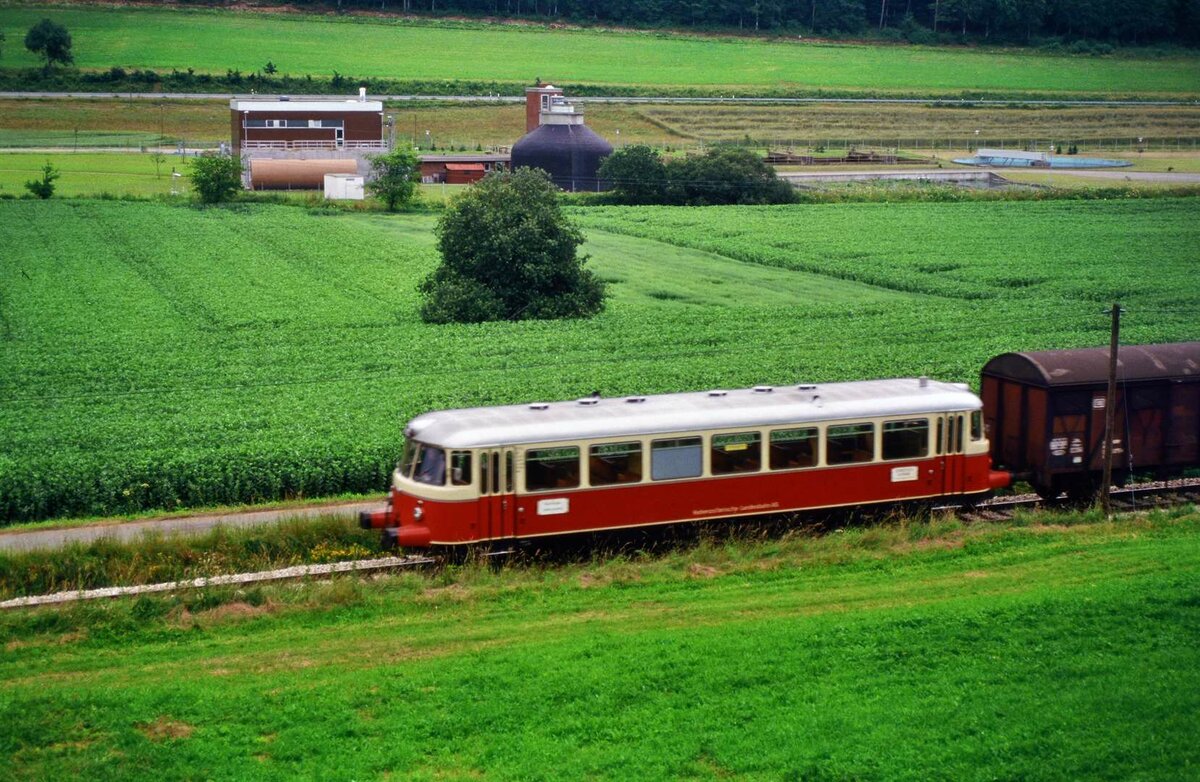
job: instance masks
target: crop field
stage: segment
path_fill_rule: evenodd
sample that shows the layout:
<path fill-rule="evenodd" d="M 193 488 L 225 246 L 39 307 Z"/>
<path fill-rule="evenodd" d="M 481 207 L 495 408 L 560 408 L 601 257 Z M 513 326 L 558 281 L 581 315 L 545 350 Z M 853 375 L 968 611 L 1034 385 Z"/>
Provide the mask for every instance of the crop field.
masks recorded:
<path fill-rule="evenodd" d="M 660 34 L 557 30 L 539 27 L 465 24 L 419 24 L 377 17 L 328 17 L 140 9 L 64 8 L 13 5 L 0 8 L 0 25 L 13 41 L 43 15 L 69 27 L 78 66 L 101 70 L 113 66 L 224 73 L 228 68 L 253 73 L 271 59 L 282 73 L 330 77 L 335 71 L 354 76 L 445 81 L 449 91 L 456 79 L 525 84 L 539 76 L 555 82 L 713 91 L 870 91 L 876 93 L 958 94 L 963 92 L 1152 95 L 1196 95 L 1200 81 L 1200 58 L 1068 57 L 1017 51 L 983 51 L 906 46 L 827 45 L 789 40 L 722 39 Z M 37 60 L 17 45 L 6 51 L 5 67 L 32 67 Z"/>
<path fill-rule="evenodd" d="M 136 147 L 159 143 L 214 146 L 220 141 L 229 141 L 228 101 L 160 101 L 88 98 L 84 99 L 0 99 L 0 115 L 4 118 L 0 133 L 0 147 L 52 146 L 69 148 L 107 146 Z"/>
<path fill-rule="evenodd" d="M 433 326 L 418 321 L 416 283 L 435 266 L 431 216 L 310 212 L 302 207 L 243 205 L 220 209 L 109 201 L 0 201 L 0 399 L 0 520 L 13 521 L 380 490 L 400 449 L 403 422 L 428 409 L 575 397 L 597 390 L 608 395 L 919 374 L 974 383 L 985 359 L 1002 351 L 1106 344 L 1108 323 L 1101 311 L 1116 298 L 1129 309 L 1123 333 L 1127 343 L 1196 338 L 1200 330 L 1200 299 L 1195 286 L 1195 247 L 1200 245 L 1200 199 L 1159 199 L 1116 201 L 821 205 L 753 208 L 580 208 L 572 211 L 587 232 L 592 268 L 612 285 L 608 311 L 593 320 Z"/>
<path fill-rule="evenodd" d="M 1141 148 L 1192 153 L 1200 150 L 1200 109 L 1194 106 L 1028 107 L 1023 108 L 890 104 L 721 105 L 584 103 L 589 126 L 617 145 L 637 143 L 676 147 L 751 139 L 755 144 L 795 146 L 857 142 L 942 149 L 956 145 L 996 146 L 1076 142 L 1084 151 Z M 161 101 L 92 98 L 86 99 L 0 99 L 4 127 L 0 129 L 0 147 L 43 146 L 141 146 L 160 143 L 211 146 L 229 138 L 227 101 Z M 432 104 L 415 106 L 410 102 L 387 103 L 386 112 L 395 119 L 396 139 L 454 149 L 511 145 L 524 131 L 524 107 L 516 104 Z"/>
<path fill-rule="evenodd" d="M 485 566 L 385 578 L 194 593 L 0 615 L 0 777 L 16 780 L 306 779 L 519 780 L 537 779 L 1178 780 L 1200 764 L 1194 726 L 1200 697 L 1200 518 L 1193 510 L 1106 522 L 1070 515 L 1025 518 L 1009 524 L 908 523 L 765 541 L 717 542 L 669 555 L 491 572 Z"/>

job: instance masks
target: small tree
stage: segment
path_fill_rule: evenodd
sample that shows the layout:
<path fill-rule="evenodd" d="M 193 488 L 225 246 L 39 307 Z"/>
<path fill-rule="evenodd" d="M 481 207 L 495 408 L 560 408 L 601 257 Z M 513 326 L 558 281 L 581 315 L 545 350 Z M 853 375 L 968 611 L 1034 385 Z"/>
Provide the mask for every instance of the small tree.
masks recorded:
<path fill-rule="evenodd" d="M 25 188 L 31 193 L 37 197 L 43 199 L 49 199 L 53 195 L 55 188 L 54 181 L 60 177 L 60 172 L 54 168 L 48 161 L 42 168 L 42 175 L 40 180 L 31 180 L 25 182 Z"/>
<path fill-rule="evenodd" d="M 440 219 L 436 231 L 443 262 L 419 287 L 424 299 L 421 311 L 423 320 L 434 323 L 589 317 L 604 309 L 605 284 L 583 266 L 587 259 L 577 257 L 577 247 L 584 241 L 583 234 L 561 212 L 557 190 L 545 171 L 523 168 L 513 172 L 493 172 L 452 203 Z"/>
<path fill-rule="evenodd" d="M 44 72 L 48 73 L 55 62 L 59 63 L 65 66 L 73 63 L 73 56 L 71 50 L 72 42 L 70 34 L 65 27 L 54 22 L 48 18 L 44 18 L 32 27 L 26 34 L 24 42 L 27 49 L 45 60 Z"/>
<path fill-rule="evenodd" d="M 263 72 L 268 75 L 273 75 L 277 73 L 277 66 L 269 59 L 264 67 Z"/>
<path fill-rule="evenodd" d="M 240 157 L 210 153 L 205 153 L 192 159 L 190 175 L 192 183 L 202 203 L 213 204 L 228 200 L 242 187 L 241 175 L 242 171 Z"/>
<path fill-rule="evenodd" d="M 366 188 L 370 193 L 384 201 L 389 211 L 394 211 L 400 206 L 409 203 L 414 197 L 420 178 L 420 164 L 417 156 L 410 148 L 398 148 L 387 154 L 370 157 L 373 178 Z"/>
<path fill-rule="evenodd" d="M 663 203 L 666 192 L 666 169 L 657 151 L 646 145 L 631 145 L 616 151 L 606 158 L 600 167 L 598 173 L 601 179 L 611 183 L 613 196 L 622 203 L 635 204 L 646 204 Z"/>

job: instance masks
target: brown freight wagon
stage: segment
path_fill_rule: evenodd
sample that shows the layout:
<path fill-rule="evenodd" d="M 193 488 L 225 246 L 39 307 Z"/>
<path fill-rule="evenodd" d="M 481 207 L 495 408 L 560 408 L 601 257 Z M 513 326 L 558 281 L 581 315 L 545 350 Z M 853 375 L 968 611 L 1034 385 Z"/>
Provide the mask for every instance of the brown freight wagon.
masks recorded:
<path fill-rule="evenodd" d="M 1077 499 L 1092 496 L 1098 488 L 1103 469 L 1103 447 L 1109 360 L 1108 348 L 1002 354 L 989 361 L 981 372 L 981 391 L 994 468 L 1012 471 L 1018 479 L 1028 480 L 1039 494 L 1050 498 L 1064 492 Z M 1119 349 L 1113 439 L 1115 483 L 1124 483 L 1131 473 L 1153 473 L 1163 478 L 1200 464 L 1200 342 L 1123 346 Z"/>

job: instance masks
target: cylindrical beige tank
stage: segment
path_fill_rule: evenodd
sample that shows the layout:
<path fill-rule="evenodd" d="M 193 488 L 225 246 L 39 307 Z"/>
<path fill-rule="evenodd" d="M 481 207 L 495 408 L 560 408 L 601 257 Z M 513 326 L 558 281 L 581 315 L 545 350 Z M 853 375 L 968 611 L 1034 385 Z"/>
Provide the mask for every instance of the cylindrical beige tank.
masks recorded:
<path fill-rule="evenodd" d="M 251 185 L 254 190 L 275 189 L 310 189 L 319 190 L 324 187 L 324 175 L 329 174 L 357 174 L 357 163 L 353 159 L 251 159 L 250 163 Z"/>

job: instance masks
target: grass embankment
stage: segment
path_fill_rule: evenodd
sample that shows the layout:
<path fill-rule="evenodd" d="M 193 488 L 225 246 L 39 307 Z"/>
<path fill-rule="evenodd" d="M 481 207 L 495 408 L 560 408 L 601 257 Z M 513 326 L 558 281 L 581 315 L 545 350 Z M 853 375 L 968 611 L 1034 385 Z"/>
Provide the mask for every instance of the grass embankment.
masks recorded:
<path fill-rule="evenodd" d="M 72 544 L 64 547 L 20 552 L 0 551 L 0 599 L 81 589 L 169 582 L 223 574 L 271 570 L 300 565 L 381 556 L 379 531 L 359 529 L 357 522 L 335 517 L 322 517 L 311 520 L 293 520 L 252 528 L 223 528 L 198 536 L 149 534 L 137 541 L 125 542 L 106 539 L 86 544 Z"/>
<path fill-rule="evenodd" d="M 394 77 L 400 52 L 406 80 L 444 80 L 445 91 L 453 91 L 456 79 L 529 84 L 537 75 L 549 81 L 650 89 L 681 88 L 718 93 L 848 91 L 925 94 L 998 93 L 1110 94 L 1187 96 L 1198 93 L 1200 58 L 1077 57 L 1049 55 L 1027 51 L 984 51 L 908 46 L 829 45 L 784 41 L 711 38 L 663 34 L 562 30 L 525 26 L 419 23 L 374 17 L 334 17 L 151 9 L 24 6 L 0 7 L 0 29 L 23 31 L 45 15 L 69 27 L 78 66 L 105 70 L 112 66 L 224 73 L 228 68 L 253 73 L 271 60 L 281 72 L 329 78 L 335 71 L 357 77 Z M 29 68 L 38 64 L 30 53 L 13 46 L 6 65 Z"/>
<path fill-rule="evenodd" d="M 15 779 L 331 778 L 482 779 L 993 779 L 998 778 L 1175 780 L 1200 763 L 1193 720 L 1200 707 L 1200 520 L 1194 510 L 1104 522 L 1071 514 L 964 528 L 954 522 L 876 526 L 823 535 L 702 545 L 695 550 L 554 567 L 452 568 L 433 573 L 145 598 L 0 615 L 5 652 L 0 658 L 0 775 Z"/>
<path fill-rule="evenodd" d="M 612 286 L 607 312 L 590 321 L 429 326 L 418 320 L 416 283 L 435 266 L 431 215 L 364 215 L 252 204 L 219 209 L 104 201 L 0 201 L 0 251 L 8 261 L 0 267 L 0 516 L 15 522 L 60 516 L 110 514 L 381 490 L 397 457 L 405 420 L 430 409 L 577 397 L 596 389 L 607 395 L 920 374 L 972 383 L 985 360 L 999 352 L 1106 344 L 1109 326 L 1101 311 L 1116 299 L 1128 309 L 1122 336 L 1129 343 L 1193 339 L 1200 321 L 1193 279 L 1194 248 L 1200 243 L 1200 198 L 1137 201 L 861 204 L 750 208 L 610 208 L 574 210 L 587 233 L 591 267 Z"/>

